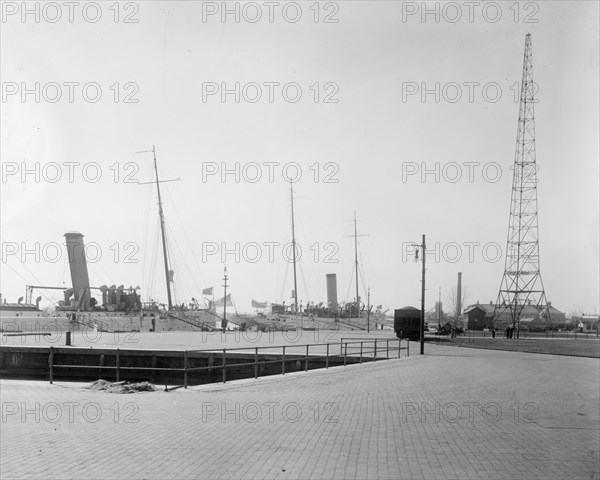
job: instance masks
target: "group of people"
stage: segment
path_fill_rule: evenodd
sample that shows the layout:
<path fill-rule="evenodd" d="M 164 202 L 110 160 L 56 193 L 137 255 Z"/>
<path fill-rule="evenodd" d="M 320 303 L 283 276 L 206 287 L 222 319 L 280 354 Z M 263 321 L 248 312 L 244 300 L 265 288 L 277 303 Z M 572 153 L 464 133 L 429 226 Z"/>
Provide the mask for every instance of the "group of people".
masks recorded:
<path fill-rule="evenodd" d="M 512 339 L 514 333 L 515 327 L 508 324 L 505 330 L 505 338 L 510 339 Z M 496 334 L 496 330 L 494 326 L 490 329 L 491 335 L 492 333 L 492 338 L 495 338 Z"/>
<path fill-rule="evenodd" d="M 515 328 L 516 327 L 509 325 L 508 324 L 505 330 L 505 338 L 510 339 L 512 340 Z"/>

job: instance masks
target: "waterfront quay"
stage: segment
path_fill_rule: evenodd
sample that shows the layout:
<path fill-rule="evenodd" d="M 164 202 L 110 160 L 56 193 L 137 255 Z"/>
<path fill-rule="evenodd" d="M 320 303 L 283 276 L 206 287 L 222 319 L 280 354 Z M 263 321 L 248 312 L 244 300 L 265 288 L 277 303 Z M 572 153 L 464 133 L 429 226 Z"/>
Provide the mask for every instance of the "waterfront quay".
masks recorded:
<path fill-rule="evenodd" d="M 235 478 L 244 479 L 391 479 L 404 478 L 427 479 L 561 479 L 598 478 L 600 471 L 599 365 L 598 359 L 464 348 L 426 344 L 426 355 L 420 356 L 414 343 L 410 357 L 278 375 L 176 389 L 121 395 L 92 391 L 83 383 L 1 380 L 2 419 L 1 456 L 2 479 L 83 479 Z"/>

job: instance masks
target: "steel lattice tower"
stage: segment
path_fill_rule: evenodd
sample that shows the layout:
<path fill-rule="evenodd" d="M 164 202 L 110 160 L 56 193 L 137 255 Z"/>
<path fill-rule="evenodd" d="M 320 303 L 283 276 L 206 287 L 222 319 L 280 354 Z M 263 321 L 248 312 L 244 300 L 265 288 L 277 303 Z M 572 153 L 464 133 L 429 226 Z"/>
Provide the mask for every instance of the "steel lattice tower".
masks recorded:
<path fill-rule="evenodd" d="M 549 310 L 540 272 L 537 199 L 537 174 L 534 113 L 534 87 L 532 65 L 531 34 L 526 34 L 525 48 L 515 157 L 506 253 L 505 268 L 494 310 L 493 320 L 494 324 L 508 309 L 512 326 L 518 326 L 519 318 L 525 306 L 530 305 L 536 307 L 538 313 L 549 322 Z"/>

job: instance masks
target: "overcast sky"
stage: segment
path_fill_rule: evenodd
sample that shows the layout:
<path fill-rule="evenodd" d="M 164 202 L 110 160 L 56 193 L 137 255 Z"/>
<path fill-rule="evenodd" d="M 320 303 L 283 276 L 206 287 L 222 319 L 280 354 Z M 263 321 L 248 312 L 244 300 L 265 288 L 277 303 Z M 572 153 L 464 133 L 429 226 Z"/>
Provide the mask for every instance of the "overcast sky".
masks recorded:
<path fill-rule="evenodd" d="M 326 301 L 326 273 L 337 273 L 339 300 L 353 300 L 353 214 L 357 214 L 359 237 L 360 296 L 370 286 L 372 303 L 391 309 L 420 303 L 420 265 L 413 260 L 409 244 L 427 236 L 427 308 L 439 298 L 449 305 L 458 272 L 462 272 L 467 303 L 495 301 L 503 274 L 525 37 L 532 33 L 534 80 L 538 87 L 535 111 L 541 272 L 548 299 L 561 311 L 594 313 L 599 304 L 599 11 L 598 2 L 538 2 L 428 3 L 429 13 L 423 11 L 421 2 L 323 2 L 227 3 L 231 11 L 223 17 L 222 2 L 162 2 L 76 3 L 74 7 L 32 2 L 26 15 L 20 2 L 2 2 L 1 65 L 2 95 L 1 292 L 9 302 L 24 294 L 25 285 L 71 286 L 63 234 L 80 230 L 89 245 L 91 284 L 141 285 L 143 296 L 167 301 L 159 244 L 156 187 L 135 184 L 153 180 L 152 153 L 132 153 L 156 147 L 160 178 L 181 180 L 161 184 L 177 303 L 202 297 L 201 290 L 214 285 L 221 297 L 225 263 L 237 311 L 251 311 L 250 300 L 289 302 L 293 281 L 288 244 L 291 240 L 290 179 L 294 180 L 296 235 L 302 253 L 297 276 L 300 301 Z M 59 296 L 48 290 L 45 303 Z"/>

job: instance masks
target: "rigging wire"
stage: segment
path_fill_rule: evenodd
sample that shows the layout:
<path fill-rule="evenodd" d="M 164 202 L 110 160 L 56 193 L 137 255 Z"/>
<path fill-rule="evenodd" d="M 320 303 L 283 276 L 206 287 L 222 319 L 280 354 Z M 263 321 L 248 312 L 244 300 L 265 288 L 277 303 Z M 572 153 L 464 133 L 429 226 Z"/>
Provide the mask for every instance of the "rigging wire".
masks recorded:
<path fill-rule="evenodd" d="M 167 264 L 170 268 L 171 271 L 172 269 L 172 265 L 171 261 L 172 255 L 172 250 L 171 245 L 168 234 L 169 226 L 168 228 L 167 223 L 163 216 L 164 227 L 165 231 L 166 255 L 167 260 Z M 164 214 L 164 209 L 163 212 Z M 173 283 L 175 282 L 170 282 Z M 173 296 L 172 299 L 173 301 Z"/>
<path fill-rule="evenodd" d="M 360 266 L 360 277 L 363 289 L 364 298 L 367 298 L 368 294 L 368 291 L 365 280 L 365 274 L 364 276 L 365 270 L 363 264 L 362 250 L 361 249 L 360 242 L 358 242 L 358 254 Z"/>
<path fill-rule="evenodd" d="M 352 271 L 351 273 L 348 287 L 347 292 L 345 298 L 347 303 L 350 296 L 350 292 L 354 278 L 355 266 L 354 261 L 353 264 Z"/>
<path fill-rule="evenodd" d="M 159 220 L 155 224 L 155 229 L 153 246 L 152 251 L 151 260 L 148 264 L 150 268 L 149 279 L 149 283 L 147 291 L 148 300 L 153 300 L 158 301 L 159 297 L 153 298 L 153 292 L 156 292 L 156 277 L 157 257 L 158 253 L 159 229 Z"/>
<path fill-rule="evenodd" d="M 174 235 L 171 235 L 171 230 L 165 221 L 165 233 L 167 238 L 168 258 L 178 258 L 175 254 L 174 250 L 178 250 L 180 258 L 185 258 L 178 243 L 177 242 Z M 173 294 L 176 300 L 175 304 L 179 304 L 182 300 L 185 304 L 185 300 L 190 292 L 182 281 L 180 285 L 178 285 L 173 276 Z M 178 271 L 179 265 L 174 259 L 172 263 L 169 259 L 170 269 L 174 272 Z M 185 261 L 184 263 L 189 271 L 189 264 Z M 180 286 L 183 288 L 177 288 Z"/>
<path fill-rule="evenodd" d="M 299 263 L 299 268 L 304 288 L 304 292 L 306 297 L 306 304 L 307 306 L 310 301 L 311 297 L 311 295 L 308 288 L 304 272 L 304 268 L 303 268 L 302 264 Z"/>
<path fill-rule="evenodd" d="M 188 256 L 184 255 L 183 249 L 176 239 L 177 237 L 171 234 L 170 226 L 167 232 L 168 241 L 169 248 L 172 248 L 171 255 L 172 258 L 188 258 Z M 179 286 L 183 288 L 177 290 L 178 297 L 177 304 L 182 300 L 181 294 L 182 295 L 185 302 L 185 298 L 191 298 L 195 295 L 189 288 L 185 282 L 181 282 Z M 197 283 L 189 262 L 183 262 L 185 269 L 182 268 L 182 271 L 186 271 L 192 280 L 193 286 L 196 292 L 201 292 L 201 288 Z M 180 267 L 178 263 L 175 259 L 171 265 L 173 270 Z M 192 258 L 197 262 L 195 256 L 192 254 Z M 183 278 L 183 276 L 179 274 L 179 278 Z M 174 288 L 175 286 L 175 282 L 173 282 Z"/>
<path fill-rule="evenodd" d="M 24 280 L 26 285 L 30 285 L 34 282 L 31 282 L 26 278 L 7 262 L 3 258 L 2 263 L 7 266 L 23 280 Z M 42 296 L 48 301 L 56 304 L 57 300 L 54 294 L 41 293 Z M 23 267 L 24 267 L 39 286 L 42 282 L 34 275 L 24 262 L 22 262 Z M 4 243 L 4 242 L 0 237 L 0 242 Z"/>
<path fill-rule="evenodd" d="M 284 281 L 280 282 L 281 288 L 281 289 L 277 298 L 276 302 L 277 302 L 281 301 L 278 299 L 282 299 L 282 301 L 286 301 L 285 300 L 284 296 L 287 284 L 289 268 L 290 267 L 290 263 L 288 260 L 284 260 L 285 266 L 285 271 L 283 276 L 283 280 Z"/>
<path fill-rule="evenodd" d="M 207 283 L 202 273 L 202 270 L 198 261 L 194 253 L 195 251 L 193 247 L 182 219 L 177 208 L 175 203 L 170 193 L 169 189 L 166 189 L 168 195 L 171 200 L 172 205 L 181 228 L 180 228 L 187 243 L 188 248 L 191 253 L 191 257 L 193 260 L 198 273 L 203 284 Z M 201 290 L 200 286 L 196 282 L 195 278 L 190 269 L 191 278 L 195 288 L 199 291 Z M 185 262 L 186 266 L 190 268 L 188 262 Z"/>
<path fill-rule="evenodd" d="M 66 273 L 68 262 L 63 262 L 63 269 L 60 278 L 64 284 L 65 283 L 66 283 L 65 277 L 66 279 Z"/>
<path fill-rule="evenodd" d="M 148 256 L 149 241 L 150 235 L 149 236 L 150 224 L 150 220 L 152 212 L 152 207 L 144 209 L 145 214 L 144 245 L 142 257 L 143 257 L 143 262 L 141 276 L 142 285 L 146 285 L 146 280 L 145 276 L 146 272 L 146 265 L 151 264 L 151 257 Z M 151 206 L 150 198 L 152 198 L 151 189 L 147 188 L 147 192 L 145 200 L 145 205 Z"/>
<path fill-rule="evenodd" d="M 13 267 L 8 263 L 4 261 L 2 261 L 2 263 L 9 267 L 12 271 L 18 275 L 26 284 L 27 285 L 31 284 L 33 282 L 31 282 L 21 274 Z M 42 293 L 41 295 L 46 298 L 46 300 L 54 302 L 56 301 L 53 299 L 51 300 L 46 293 Z M 36 280 L 37 283 L 40 283 L 37 279 Z"/>
<path fill-rule="evenodd" d="M 98 282 L 98 278 L 104 277 L 106 279 L 110 279 L 111 275 L 107 272 L 103 266 L 101 261 L 97 261 L 91 262 L 87 261 L 86 264 L 87 264 L 91 279 L 94 281 L 90 281 L 91 285 L 102 285 L 107 282 Z M 116 254 L 113 251 L 113 255 L 116 255 L 118 259 L 120 259 L 119 255 L 121 254 L 118 248 Z M 99 269 L 103 275 L 97 274 Z M 121 245 L 117 243 L 117 247 L 120 248 Z M 110 282 L 111 284 L 114 282 Z"/>

